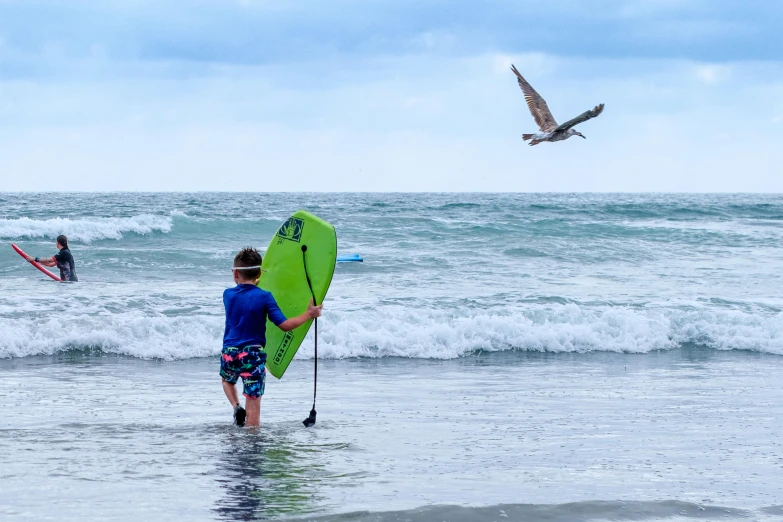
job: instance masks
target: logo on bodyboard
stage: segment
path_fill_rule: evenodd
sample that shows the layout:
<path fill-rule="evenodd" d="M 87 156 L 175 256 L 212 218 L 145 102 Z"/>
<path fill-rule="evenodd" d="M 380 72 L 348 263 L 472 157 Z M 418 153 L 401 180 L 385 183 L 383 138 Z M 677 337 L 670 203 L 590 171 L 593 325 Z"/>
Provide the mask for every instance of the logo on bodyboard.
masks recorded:
<path fill-rule="evenodd" d="M 282 362 L 291 343 L 294 338 L 294 334 L 291 332 L 286 332 L 280 344 L 277 349 L 275 354 L 274 359 L 275 364 L 280 365 Z"/>
<path fill-rule="evenodd" d="M 288 240 L 299 243 L 301 239 L 302 234 L 305 223 L 303 219 L 291 217 L 282 225 L 278 231 L 278 244 L 282 243 L 283 240 Z"/>

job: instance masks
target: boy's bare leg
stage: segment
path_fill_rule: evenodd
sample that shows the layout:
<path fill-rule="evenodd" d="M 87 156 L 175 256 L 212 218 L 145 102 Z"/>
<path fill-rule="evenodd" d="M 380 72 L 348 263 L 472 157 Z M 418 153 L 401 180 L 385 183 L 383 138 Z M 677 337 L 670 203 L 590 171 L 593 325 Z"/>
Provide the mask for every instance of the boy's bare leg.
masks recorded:
<path fill-rule="evenodd" d="M 226 396 L 231 404 L 232 408 L 236 406 L 239 402 L 235 384 L 228 383 L 224 378 L 222 382 L 223 389 Z"/>
<path fill-rule="evenodd" d="M 247 414 L 245 425 L 249 427 L 258 426 L 260 425 L 260 405 L 261 397 L 256 398 L 252 398 L 246 397 L 245 406 Z"/>

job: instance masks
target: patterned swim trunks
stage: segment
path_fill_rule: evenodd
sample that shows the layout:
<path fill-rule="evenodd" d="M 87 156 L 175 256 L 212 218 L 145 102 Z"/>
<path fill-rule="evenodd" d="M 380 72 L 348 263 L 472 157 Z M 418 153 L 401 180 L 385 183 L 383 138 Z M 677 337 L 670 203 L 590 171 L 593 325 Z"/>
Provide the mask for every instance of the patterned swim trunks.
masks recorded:
<path fill-rule="evenodd" d="M 265 382 L 265 364 L 267 356 L 262 347 L 258 346 L 249 346 L 244 348 L 224 347 L 221 353 L 221 360 L 220 373 L 221 377 L 231 384 L 236 384 L 239 378 L 242 378 L 244 396 L 250 398 L 258 398 L 264 394 Z"/>

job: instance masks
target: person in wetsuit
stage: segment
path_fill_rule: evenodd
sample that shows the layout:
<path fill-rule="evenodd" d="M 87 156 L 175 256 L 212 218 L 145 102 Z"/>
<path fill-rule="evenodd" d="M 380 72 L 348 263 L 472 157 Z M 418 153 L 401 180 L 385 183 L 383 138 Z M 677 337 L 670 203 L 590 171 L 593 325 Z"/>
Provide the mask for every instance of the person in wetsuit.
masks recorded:
<path fill-rule="evenodd" d="M 25 259 L 30 262 L 34 261 L 48 267 L 57 267 L 60 271 L 60 277 L 62 281 L 77 282 L 78 280 L 75 270 L 75 264 L 73 256 L 69 249 L 66 235 L 59 235 L 56 240 L 56 246 L 60 252 L 48 259 L 34 258 L 29 256 Z"/>

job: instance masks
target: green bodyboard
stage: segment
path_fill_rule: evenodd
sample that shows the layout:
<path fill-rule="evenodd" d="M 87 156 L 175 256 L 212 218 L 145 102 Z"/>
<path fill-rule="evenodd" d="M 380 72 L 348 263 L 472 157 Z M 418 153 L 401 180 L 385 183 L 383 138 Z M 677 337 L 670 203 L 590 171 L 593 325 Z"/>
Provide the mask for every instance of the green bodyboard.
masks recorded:
<path fill-rule="evenodd" d="M 257 286 L 271 292 L 281 310 L 288 319 L 305 313 L 312 296 L 305 272 L 305 263 L 317 304 L 322 304 L 331 282 L 335 267 L 337 251 L 336 231 L 331 224 L 305 211 L 297 211 L 280 228 L 273 238 L 263 257 L 262 273 Z M 313 321 L 308 321 L 291 332 L 284 332 L 267 319 L 266 336 L 267 370 L 278 379 L 282 377 L 305 337 Z"/>

